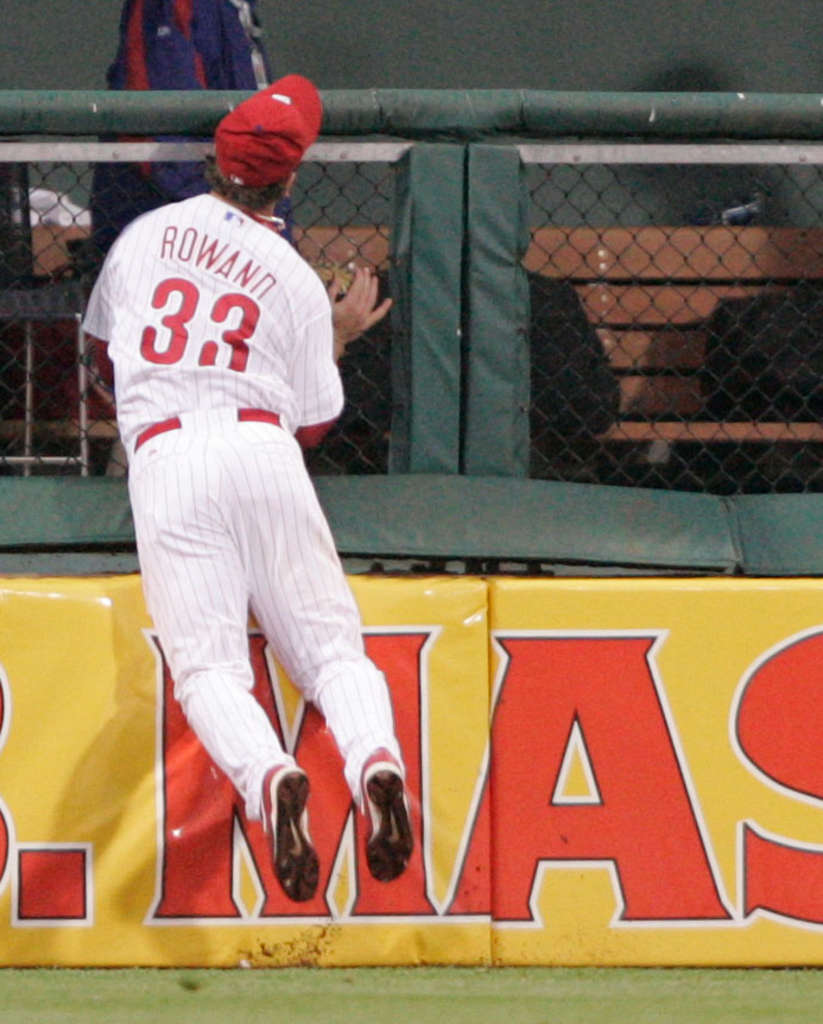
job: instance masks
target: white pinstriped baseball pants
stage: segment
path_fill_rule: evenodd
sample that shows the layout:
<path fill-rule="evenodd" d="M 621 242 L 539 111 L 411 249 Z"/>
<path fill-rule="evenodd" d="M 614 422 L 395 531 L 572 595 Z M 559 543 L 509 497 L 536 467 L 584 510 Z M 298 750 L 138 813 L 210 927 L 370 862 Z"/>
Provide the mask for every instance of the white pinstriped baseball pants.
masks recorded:
<path fill-rule="evenodd" d="M 175 682 L 175 692 L 189 723 L 216 764 L 226 773 L 244 799 L 250 819 L 260 818 L 262 778 L 271 766 L 293 762 L 254 695 L 248 643 L 248 613 L 251 608 L 280 664 L 304 696 L 321 710 L 345 761 L 346 782 L 359 802 L 362 765 L 374 750 L 384 746 L 400 759 L 387 680 L 364 653 L 360 617 L 296 440 L 287 431 L 268 423 L 238 422 L 235 408 L 181 414 L 182 428 L 155 436 L 131 456 L 129 485 L 145 599 Z"/>

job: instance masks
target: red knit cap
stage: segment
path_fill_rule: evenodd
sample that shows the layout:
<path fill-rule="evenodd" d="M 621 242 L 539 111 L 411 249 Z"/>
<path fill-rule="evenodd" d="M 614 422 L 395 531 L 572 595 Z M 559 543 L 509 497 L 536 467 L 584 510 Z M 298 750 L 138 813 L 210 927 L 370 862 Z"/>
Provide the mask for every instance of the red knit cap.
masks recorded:
<path fill-rule="evenodd" d="M 318 137 L 323 115 L 321 99 L 313 83 L 299 75 L 288 75 L 245 100 L 219 122 L 215 134 L 215 154 L 219 171 L 233 183 L 245 186 L 260 187 L 285 180 L 299 164 L 305 152 Z"/>

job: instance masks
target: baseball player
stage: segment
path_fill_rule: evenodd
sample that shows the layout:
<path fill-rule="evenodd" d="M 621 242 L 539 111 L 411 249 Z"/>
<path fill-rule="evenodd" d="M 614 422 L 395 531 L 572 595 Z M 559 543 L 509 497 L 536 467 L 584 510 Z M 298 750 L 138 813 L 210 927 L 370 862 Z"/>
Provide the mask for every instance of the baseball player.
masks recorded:
<path fill-rule="evenodd" d="M 117 423 L 129 458 L 129 489 L 146 601 L 175 682 L 175 696 L 204 747 L 242 795 L 249 818 L 260 819 L 269 838 L 275 873 L 289 898 L 307 901 L 317 889 L 318 863 L 307 824 L 308 778 L 282 744 L 254 696 L 246 626 L 251 609 L 291 680 L 322 712 L 341 752 L 348 786 L 370 825 L 366 859 L 373 877 L 388 882 L 405 870 L 413 845 L 403 761 L 394 730 L 391 700 L 385 678 L 364 653 L 359 614 L 304 462 L 300 444 L 316 443 L 341 412 L 344 397 L 335 358 L 351 339 L 386 314 L 388 300 L 378 306 L 375 276 L 360 267 L 346 297 L 333 305 L 318 275 L 279 233 L 273 206 L 292 185 L 297 166 L 321 129 L 320 95 L 308 79 L 291 74 L 244 101 L 218 123 L 214 156 L 206 165 L 212 191 L 144 214 L 125 228 L 108 255 L 89 300 L 83 325 L 93 344 L 106 344 L 114 367 Z"/>

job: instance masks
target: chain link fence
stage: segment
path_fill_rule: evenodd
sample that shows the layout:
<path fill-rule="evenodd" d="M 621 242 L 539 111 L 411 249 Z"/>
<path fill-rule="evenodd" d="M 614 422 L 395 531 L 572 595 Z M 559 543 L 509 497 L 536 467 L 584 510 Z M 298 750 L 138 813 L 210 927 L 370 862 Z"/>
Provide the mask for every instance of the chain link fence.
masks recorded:
<path fill-rule="evenodd" d="M 537 478 L 729 493 L 823 490 L 823 385 L 823 165 L 815 148 L 774 144 L 570 144 L 520 145 L 529 199 L 530 246 L 523 262 L 528 274 L 531 316 L 530 476 Z M 134 190 L 110 175 L 110 224 L 94 203 L 95 172 L 121 168 L 125 144 L 3 143 L 0 159 L 0 475 L 125 473 L 111 405 L 86 358 L 79 326 L 85 301 L 120 212 L 134 202 Z M 353 261 L 374 266 L 387 296 L 398 152 L 321 142 L 299 177 L 293 208 L 293 241 L 325 279 Z M 387 318 L 351 346 L 340 364 L 348 401 L 343 416 L 321 446 L 306 455 L 315 474 L 386 474 L 392 407 L 392 322 Z M 135 180 L 148 187 L 139 161 L 158 150 L 149 143 L 128 166 Z"/>
<path fill-rule="evenodd" d="M 525 258 L 531 301 L 531 477 L 707 491 L 721 493 L 823 491 L 823 168 L 815 148 L 749 144 L 675 145 L 523 146 L 531 244 Z"/>
<path fill-rule="evenodd" d="M 169 200 L 143 164 L 114 162 L 128 147 L 98 143 L 5 143 L 0 161 L 0 474 L 29 476 L 42 474 L 125 475 L 126 459 L 118 438 L 112 405 L 83 342 L 80 323 L 89 291 L 110 243 L 133 215 Z M 358 147 L 320 143 L 314 151 L 319 157 L 304 164 L 293 198 L 291 232 L 293 242 L 328 284 L 336 274 L 343 280 L 349 264 L 370 265 L 378 272 L 381 300 L 389 294 L 388 274 L 395 182 L 393 155 L 373 146 L 362 162 L 352 156 Z M 351 345 L 339 364 L 348 400 L 344 413 L 321 446 L 306 455 L 313 473 L 386 473 L 392 400 L 390 375 L 391 327 L 388 317 Z M 166 166 L 187 170 L 196 179 L 202 165 L 178 160 Z M 204 149 L 197 143 L 177 147 L 189 153 Z M 157 153 L 155 143 L 143 148 Z"/>

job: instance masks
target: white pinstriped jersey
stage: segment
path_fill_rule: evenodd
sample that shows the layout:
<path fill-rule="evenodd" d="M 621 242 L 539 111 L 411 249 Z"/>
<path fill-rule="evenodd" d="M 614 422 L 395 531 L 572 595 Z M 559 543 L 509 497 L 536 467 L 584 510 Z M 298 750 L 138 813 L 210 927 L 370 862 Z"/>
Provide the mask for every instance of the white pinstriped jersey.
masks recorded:
<path fill-rule="evenodd" d="M 91 293 L 83 325 L 86 332 L 107 342 L 114 367 L 118 426 L 127 451 L 131 452 L 136 434 L 146 426 L 184 412 L 223 407 L 256 407 L 278 413 L 286 430 L 337 418 L 343 406 L 342 385 L 334 359 L 330 300 L 319 277 L 290 244 L 273 231 L 213 195 L 202 195 L 149 212 L 131 223 L 116 240 Z"/>
<path fill-rule="evenodd" d="M 359 613 L 293 430 L 337 417 L 343 405 L 342 386 L 334 359 L 330 300 L 318 276 L 282 237 L 215 197 L 203 195 L 146 214 L 128 226 L 112 247 L 90 298 L 83 327 L 107 343 L 114 366 L 118 425 L 130 459 L 128 484 L 146 602 L 174 679 L 174 692 L 199 740 L 241 794 L 251 819 L 262 816 L 262 781 L 271 767 L 294 764 L 254 693 L 246 624 L 250 608 L 294 685 L 321 710 L 345 761 L 345 776 L 353 796 L 361 801 L 361 773 L 368 758 L 381 747 L 401 762 L 386 679 L 364 652 Z M 252 407 L 278 413 L 285 430 L 266 422 L 240 421 L 236 409 Z M 134 450 L 135 437 L 143 428 L 176 416 L 180 422 Z"/>

